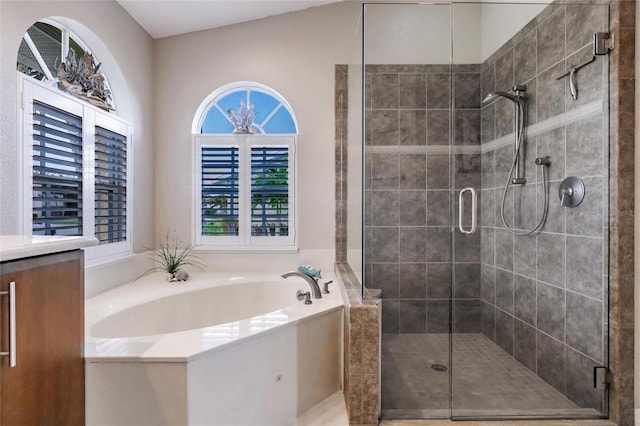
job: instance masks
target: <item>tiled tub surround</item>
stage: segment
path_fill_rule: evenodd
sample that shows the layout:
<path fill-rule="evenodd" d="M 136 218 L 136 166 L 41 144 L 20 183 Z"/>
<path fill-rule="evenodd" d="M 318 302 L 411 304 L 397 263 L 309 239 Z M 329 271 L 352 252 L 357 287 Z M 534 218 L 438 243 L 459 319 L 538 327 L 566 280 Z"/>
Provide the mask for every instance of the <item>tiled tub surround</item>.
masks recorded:
<path fill-rule="evenodd" d="M 507 352 L 581 407 L 603 410 L 602 393 L 592 387 L 592 366 L 607 364 L 607 286 L 608 256 L 607 245 L 608 189 L 608 117 L 602 112 L 607 110 L 607 59 L 600 57 L 579 72 L 579 98 L 572 99 L 566 79 L 556 80 L 566 69 L 592 56 L 591 36 L 593 32 L 606 30 L 608 13 L 607 7 L 600 5 L 554 5 L 549 7 L 482 65 L 481 88 L 482 95 L 498 90 L 506 91 L 515 84 L 527 84 L 527 111 L 529 130 L 526 145 L 526 170 L 527 184 L 509 191 L 505 211 L 506 220 L 518 229 L 533 229 L 543 212 L 543 188 L 541 171 L 532 164 L 535 157 L 550 156 L 552 164 L 549 170 L 549 214 L 542 232 L 531 236 L 513 236 L 503 228 L 500 217 L 500 204 L 513 153 L 512 117 L 513 103 L 503 100 L 482 109 L 481 262 L 482 332 Z M 557 194 L 560 183 L 566 176 L 579 176 L 586 186 L 586 198 L 576 209 L 561 207 Z"/>
<path fill-rule="evenodd" d="M 348 194 L 347 187 L 348 165 L 348 110 L 349 90 L 348 86 L 349 70 L 348 65 L 339 64 L 335 66 L 335 84 L 334 103 L 335 125 L 335 213 L 336 226 L 335 239 L 336 262 L 347 262 L 347 208 Z"/>
<path fill-rule="evenodd" d="M 361 284 L 347 262 L 336 262 L 336 272 L 346 292 L 344 296 L 345 303 L 344 344 L 344 394 L 350 424 L 365 425 L 377 425 L 380 411 L 380 400 L 381 378 L 380 368 L 381 352 L 381 314 L 380 299 L 362 301 L 361 295 Z"/>
<path fill-rule="evenodd" d="M 452 273 L 455 277 L 453 292 L 456 332 L 479 332 L 481 307 L 480 290 L 480 234 L 469 237 L 458 235 L 453 253 L 451 249 L 451 232 L 450 167 L 454 167 L 455 187 L 459 189 L 467 186 L 480 187 L 480 65 L 367 65 L 366 70 L 365 225 L 365 280 L 368 288 L 381 288 L 383 301 L 383 333 L 403 333 L 448 332 Z M 450 165 L 448 142 L 451 135 L 456 153 Z"/>
<path fill-rule="evenodd" d="M 367 119 L 365 240 L 366 244 L 365 275 L 369 287 L 382 288 L 384 333 L 448 332 L 450 298 L 453 300 L 453 332 L 483 332 L 499 346 L 578 405 L 603 410 L 600 393 L 592 388 L 592 366 L 606 364 L 607 321 L 606 288 L 607 281 L 608 117 L 601 112 L 607 108 L 604 89 L 607 85 L 606 60 L 601 57 L 580 72 L 578 101 L 571 98 L 567 81 L 555 79 L 571 65 L 582 62 L 591 55 L 590 33 L 606 29 L 607 10 L 603 5 L 550 6 L 482 65 L 452 66 L 428 65 L 371 65 L 366 68 Z M 480 100 L 487 92 L 510 89 L 515 83 L 528 85 L 528 92 L 527 185 L 510 191 L 507 201 L 506 221 L 521 229 L 534 227 L 543 208 L 541 174 L 532 163 L 537 156 L 551 155 L 549 215 L 542 234 L 516 238 L 503 229 L 500 218 L 500 201 L 512 158 L 512 103 L 503 100 L 480 110 Z M 450 166 L 454 167 L 455 190 L 468 186 L 480 188 L 480 230 L 472 239 L 455 232 L 452 254 L 450 225 L 455 219 L 449 198 Z M 572 175 L 583 178 L 588 195 L 577 209 L 561 208 L 556 194 L 562 178 Z M 448 151 L 449 132 L 453 132 L 453 158 L 451 166 Z"/>
<path fill-rule="evenodd" d="M 348 94 L 348 66 L 337 64 L 335 68 L 335 120 L 336 124 L 335 137 L 336 142 L 335 159 L 336 181 L 336 273 L 343 285 L 339 288 L 344 289 L 345 311 L 344 330 L 344 396 L 350 424 L 365 425 L 377 425 L 380 409 L 380 372 L 381 310 L 380 300 L 362 300 L 362 285 L 347 261 L 347 178 L 348 152 L 347 145 L 348 123 L 347 116 Z"/>

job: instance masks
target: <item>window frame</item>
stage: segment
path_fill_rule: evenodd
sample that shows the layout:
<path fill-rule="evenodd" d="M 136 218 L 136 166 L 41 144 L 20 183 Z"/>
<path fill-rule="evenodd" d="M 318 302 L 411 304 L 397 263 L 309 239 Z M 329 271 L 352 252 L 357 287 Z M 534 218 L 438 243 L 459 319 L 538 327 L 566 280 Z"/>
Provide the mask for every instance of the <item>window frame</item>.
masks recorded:
<path fill-rule="evenodd" d="M 95 55 L 92 49 L 73 31 L 64 24 L 53 18 L 43 18 L 35 22 L 29 29 L 37 23 L 42 23 L 57 28 L 61 33 L 61 43 L 60 62 L 64 62 L 70 49 L 70 39 L 85 52 L 93 55 L 94 62 L 101 63 Z M 47 66 L 38 48 L 32 39 L 27 30 L 22 39 L 30 50 L 39 66 L 43 69 L 44 80 L 39 80 L 34 78 L 34 80 L 47 84 L 54 84 L 57 80 L 55 76 Z M 100 73 L 104 80 L 105 88 L 111 92 L 111 98 L 109 103 L 113 110 L 117 110 L 115 97 L 108 78 L 104 71 L 104 65 Z M 21 75 L 28 75 L 20 72 Z"/>
<path fill-rule="evenodd" d="M 257 250 L 297 249 L 297 234 L 296 229 L 297 219 L 296 192 L 297 188 L 296 157 L 297 136 L 293 134 L 194 134 L 192 143 L 193 151 L 193 206 L 193 240 L 195 246 L 201 248 L 229 250 L 238 249 Z M 289 236 L 251 236 L 251 147 L 273 146 L 288 147 L 289 151 L 288 178 L 288 218 Z M 239 169 L 239 236 L 210 236 L 202 235 L 202 186 L 201 182 L 202 166 L 202 159 L 201 155 L 203 146 L 237 147 L 239 151 L 240 162 Z"/>
<path fill-rule="evenodd" d="M 96 126 L 100 126 L 127 137 L 126 154 L 126 171 L 127 177 L 126 194 L 126 241 L 104 244 L 85 248 L 85 260 L 92 262 L 107 261 L 112 258 L 117 258 L 132 254 L 133 192 L 134 183 L 133 168 L 133 137 L 131 124 L 99 108 L 59 90 L 54 86 L 41 82 L 17 71 L 18 79 L 18 118 L 21 148 L 19 153 L 21 157 L 19 162 L 22 192 L 21 211 L 19 216 L 21 220 L 20 227 L 24 235 L 32 235 L 33 220 L 32 215 L 33 182 L 32 161 L 33 139 L 33 99 L 82 117 L 82 139 L 83 199 L 82 204 L 83 236 L 95 236 L 95 134 Z"/>
<path fill-rule="evenodd" d="M 208 112 L 210 108 L 216 108 L 217 102 L 229 94 L 237 91 L 244 90 L 256 91 L 273 97 L 282 103 L 282 108 L 285 108 L 292 118 L 295 128 L 295 132 L 287 135 L 296 135 L 299 133 L 298 122 L 291 106 L 285 98 L 279 93 L 266 85 L 252 81 L 238 81 L 221 86 L 212 92 L 205 98 L 196 111 L 192 125 L 192 135 L 202 134 L 201 131 Z M 208 133 L 212 135 L 217 133 Z M 261 133 L 263 136 L 265 133 Z"/>
<path fill-rule="evenodd" d="M 299 127 L 294 111 L 286 99 L 279 93 L 270 87 L 253 81 L 237 81 L 222 86 L 211 92 L 201 103 L 197 109 L 193 119 L 191 128 L 192 138 L 193 180 L 192 209 L 192 243 L 198 251 L 263 251 L 298 252 L 298 233 L 296 227 L 298 222 L 297 193 L 297 146 Z M 250 195 L 244 195 L 240 216 L 247 223 L 242 231 L 244 237 L 230 238 L 202 235 L 201 160 L 201 148 L 204 141 L 209 145 L 228 146 L 240 146 L 240 141 L 247 140 L 256 146 L 277 145 L 280 138 L 280 146 L 285 144 L 290 147 L 289 176 L 289 235 L 285 237 L 275 236 L 252 237 L 250 225 L 251 210 L 250 205 Z M 278 100 L 290 115 L 294 123 L 295 133 L 266 133 L 244 134 L 222 133 L 202 133 L 202 126 L 210 108 L 217 108 L 217 102 L 229 94 L 240 90 L 257 91 L 271 96 Z M 250 144 L 248 157 L 244 152 L 240 168 L 241 190 L 250 193 L 251 163 Z"/>

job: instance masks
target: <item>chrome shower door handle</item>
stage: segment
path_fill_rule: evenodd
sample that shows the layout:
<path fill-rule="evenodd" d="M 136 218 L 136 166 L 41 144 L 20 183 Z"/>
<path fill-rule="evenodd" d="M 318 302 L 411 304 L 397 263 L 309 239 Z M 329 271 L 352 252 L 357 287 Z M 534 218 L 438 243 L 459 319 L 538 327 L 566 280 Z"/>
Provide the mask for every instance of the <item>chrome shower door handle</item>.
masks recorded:
<path fill-rule="evenodd" d="M 17 363 L 16 352 L 16 300 L 15 281 L 10 282 L 8 291 L 4 291 L 0 292 L 0 295 L 9 297 L 9 350 L 6 352 L 0 352 L 0 356 L 8 356 L 10 367 L 15 367 Z"/>
<path fill-rule="evenodd" d="M 459 207 L 458 214 L 458 226 L 461 233 L 468 235 L 475 233 L 477 226 L 477 193 L 472 187 L 468 187 L 463 189 L 459 192 L 458 207 Z M 464 229 L 463 224 L 464 200 L 464 195 L 467 191 L 471 193 L 472 206 L 471 207 L 471 226 L 469 230 Z"/>

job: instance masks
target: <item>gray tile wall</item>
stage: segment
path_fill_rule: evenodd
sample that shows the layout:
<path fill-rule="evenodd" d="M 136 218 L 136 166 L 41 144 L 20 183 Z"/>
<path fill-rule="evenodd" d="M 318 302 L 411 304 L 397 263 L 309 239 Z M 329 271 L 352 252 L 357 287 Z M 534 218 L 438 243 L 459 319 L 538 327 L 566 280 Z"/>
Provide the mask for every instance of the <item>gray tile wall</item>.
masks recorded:
<path fill-rule="evenodd" d="M 480 234 L 469 237 L 456 235 L 452 245 L 451 223 L 454 219 L 451 209 L 451 188 L 480 187 L 480 154 L 457 155 L 451 159 L 447 152 L 450 139 L 458 147 L 480 147 L 480 65 L 451 66 L 445 65 L 368 65 L 366 71 L 365 223 L 365 283 L 368 288 L 382 289 L 383 307 L 382 329 L 386 333 L 445 333 L 449 331 L 451 302 L 453 309 L 453 326 L 455 332 L 481 332 Z"/>
<path fill-rule="evenodd" d="M 602 410 L 601 394 L 592 387 L 592 366 L 607 364 L 607 293 L 608 139 L 606 119 L 596 114 L 527 139 L 527 185 L 509 191 L 506 201 L 505 215 L 508 223 L 520 229 L 532 229 L 543 211 L 543 187 L 541 173 L 533 168 L 533 158 L 551 155 L 548 219 L 541 233 L 524 237 L 513 237 L 502 225 L 499 211 L 513 153 L 511 145 L 493 150 L 484 149 L 482 154 L 481 239 L 481 261 L 482 332 L 522 363 L 580 406 Z M 497 90 L 507 91 L 515 84 L 527 84 L 529 124 L 539 123 L 594 101 L 606 102 L 607 61 L 602 57 L 578 72 L 579 98 L 571 99 L 567 79 L 555 79 L 568 68 L 591 57 L 591 33 L 606 30 L 608 16 L 606 7 L 601 5 L 553 5 L 548 8 L 482 65 L 481 95 Z M 480 123 L 482 144 L 512 133 L 512 103 L 503 100 L 482 109 Z M 570 175 L 582 177 L 586 187 L 586 197 L 580 206 L 574 209 L 561 208 L 557 195 L 560 181 Z"/>

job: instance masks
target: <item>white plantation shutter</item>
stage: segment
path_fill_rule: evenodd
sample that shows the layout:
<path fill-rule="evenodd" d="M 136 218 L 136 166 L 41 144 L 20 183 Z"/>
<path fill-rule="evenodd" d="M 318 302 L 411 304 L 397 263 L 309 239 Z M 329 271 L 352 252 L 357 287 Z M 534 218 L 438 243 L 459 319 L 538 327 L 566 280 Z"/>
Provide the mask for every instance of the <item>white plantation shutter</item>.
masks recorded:
<path fill-rule="evenodd" d="M 95 209 L 94 213 L 95 221 L 95 230 L 94 234 L 100 244 L 119 242 L 126 240 L 127 222 L 127 137 L 118 133 L 96 125 L 95 138 Z"/>
<path fill-rule="evenodd" d="M 201 210 L 202 214 L 201 233 L 206 236 L 239 236 L 240 195 L 239 172 L 239 148 L 230 146 L 202 146 L 201 151 Z"/>
<path fill-rule="evenodd" d="M 289 236 L 289 150 L 287 146 L 282 147 L 272 146 L 264 146 L 260 147 L 251 147 L 251 236 Z"/>
<path fill-rule="evenodd" d="M 83 157 L 82 118 L 47 104 L 33 100 L 32 168 L 32 229 L 33 235 L 57 235 L 74 236 L 83 234 Z"/>

